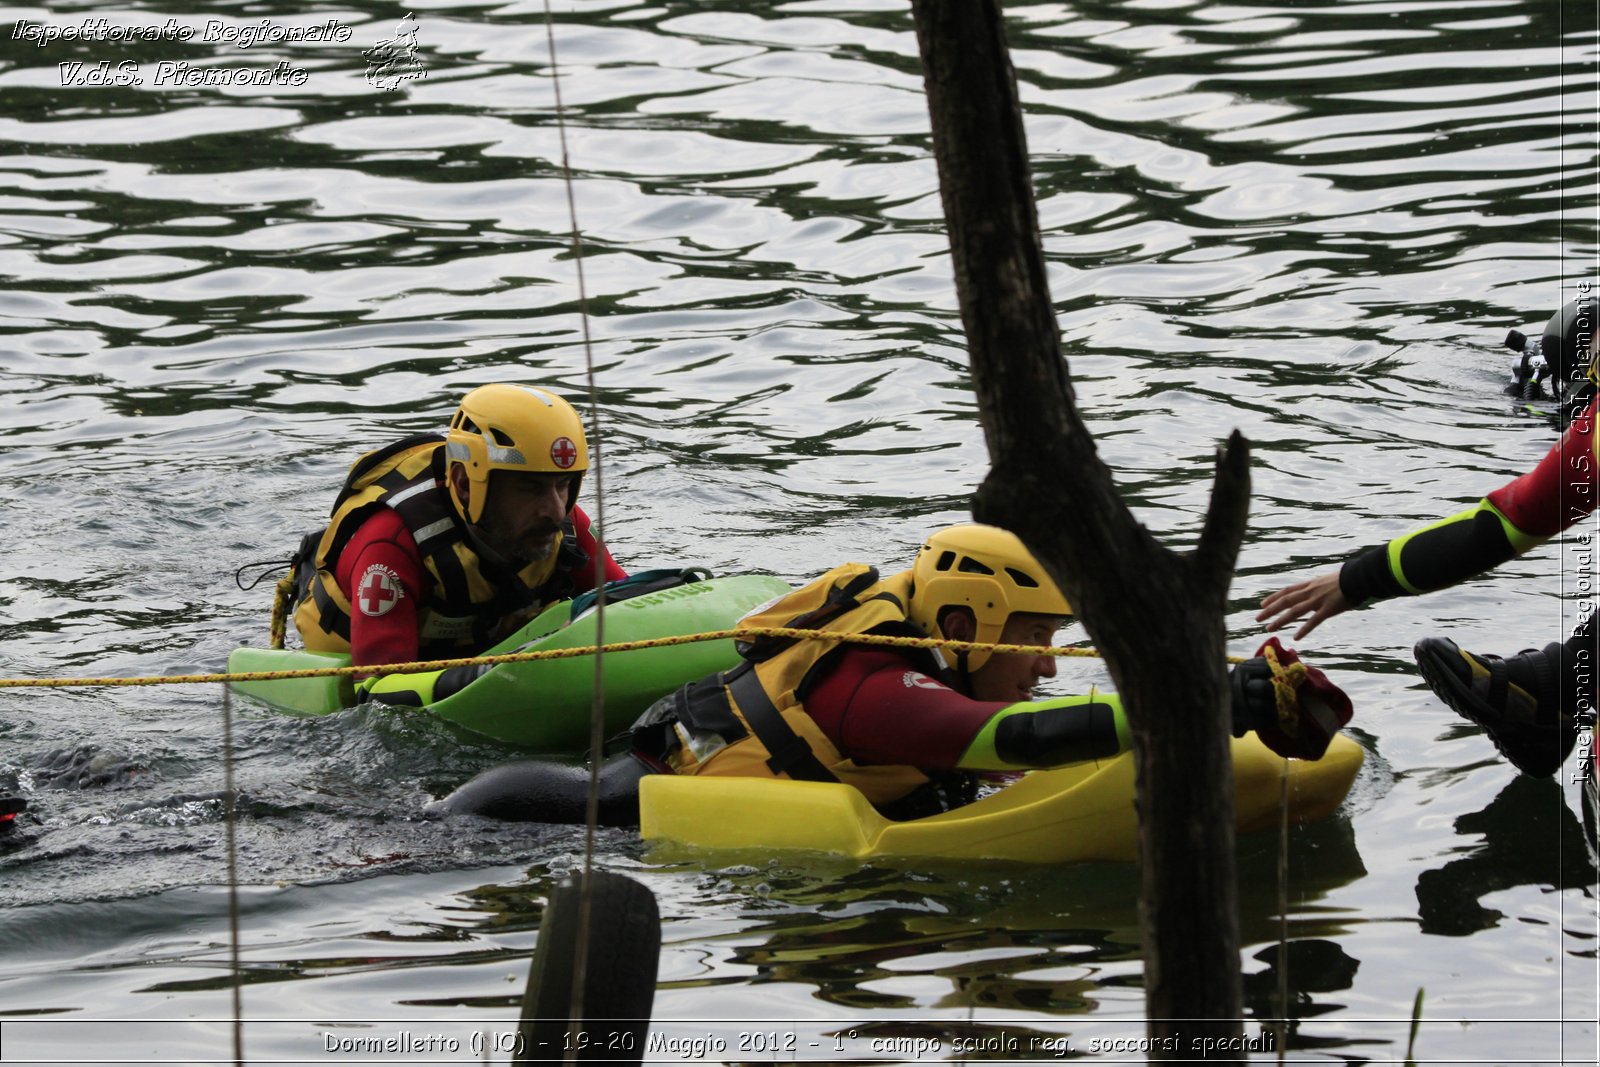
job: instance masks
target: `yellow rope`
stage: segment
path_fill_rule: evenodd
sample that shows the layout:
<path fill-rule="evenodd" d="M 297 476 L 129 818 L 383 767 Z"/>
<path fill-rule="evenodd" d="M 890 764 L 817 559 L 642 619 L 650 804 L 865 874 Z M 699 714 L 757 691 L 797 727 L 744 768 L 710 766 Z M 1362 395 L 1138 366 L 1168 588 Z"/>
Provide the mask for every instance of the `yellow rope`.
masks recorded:
<path fill-rule="evenodd" d="M 1297 736 L 1299 732 L 1299 713 L 1298 690 L 1307 677 L 1307 668 L 1303 663 L 1296 661 L 1285 666 L 1280 661 L 1274 648 L 1269 645 L 1263 649 L 1263 655 L 1271 669 L 1276 701 L 1276 709 L 1279 727 L 1289 736 Z"/>
<path fill-rule="evenodd" d="M 461 666 L 490 665 L 587 656 L 602 650 L 600 645 L 460 658 L 375 665 L 331 667 L 240 673 L 130 677 L 19 679 L 0 679 L 0 688 L 46 688 L 161 685 L 280 680 L 294 678 L 403 673 L 438 670 Z M 711 640 L 752 638 L 760 636 L 789 637 L 915 648 L 942 648 L 1060 656 L 1098 656 L 1093 649 L 1031 646 L 864 634 L 842 634 L 831 631 L 767 627 L 763 628 L 737 628 L 603 645 L 603 651 L 610 653 L 679 645 Z"/>
<path fill-rule="evenodd" d="M 1048 655 L 1055 657 L 1098 657 L 1101 653 L 1091 648 L 1022 645 L 868 634 L 845 634 L 824 630 L 753 626 L 593 646 L 375 665 L 310 668 L 276 671 L 158 676 L 22 679 L 0 679 L 0 688 L 121 687 L 279 680 L 301 678 L 408 673 L 447 669 L 460 666 L 491 665 L 588 656 L 600 651 L 614 653 L 725 639 L 745 639 L 764 636 L 822 640 L 855 644 L 960 651 L 987 651 L 1004 654 Z M 1280 718 L 1283 714 L 1282 670 L 1268 648 L 1267 654 L 1274 671 L 1274 686 L 1278 688 Z M 1289 666 L 1290 678 L 1304 677 L 1305 668 L 1298 663 Z M 1292 701 L 1294 688 L 1287 690 Z M 1227 657 L 1237 663 L 1240 657 Z"/>
<path fill-rule="evenodd" d="M 292 570 L 276 583 L 270 623 L 270 638 L 269 647 L 274 650 L 282 650 L 285 646 L 286 629 L 290 602 L 294 587 L 294 571 Z"/>

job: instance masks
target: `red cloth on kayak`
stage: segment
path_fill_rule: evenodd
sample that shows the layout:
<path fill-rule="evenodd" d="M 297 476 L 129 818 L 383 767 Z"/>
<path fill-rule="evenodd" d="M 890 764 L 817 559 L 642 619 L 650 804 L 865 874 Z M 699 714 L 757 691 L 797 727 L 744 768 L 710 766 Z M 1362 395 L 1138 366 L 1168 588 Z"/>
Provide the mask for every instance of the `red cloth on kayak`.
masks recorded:
<path fill-rule="evenodd" d="M 1008 704 L 973 700 L 915 669 L 902 655 L 884 649 L 847 646 L 838 654 L 834 665 L 806 696 L 805 710 L 843 754 L 862 764 L 903 764 L 929 770 L 951 770 L 989 720 Z"/>
<path fill-rule="evenodd" d="M 1257 656 L 1276 660 L 1282 671 L 1280 677 L 1283 685 L 1293 691 L 1279 698 L 1277 722 L 1256 728 L 1257 736 L 1274 752 L 1285 757 L 1312 760 L 1320 759 L 1334 736 L 1352 719 L 1353 709 L 1349 697 L 1320 670 L 1303 664 L 1294 650 L 1285 648 L 1276 637 L 1271 637 L 1257 651 Z"/>
<path fill-rule="evenodd" d="M 418 612 L 427 606 L 433 585 L 414 540 L 396 512 L 383 507 L 358 528 L 337 563 L 335 578 L 341 590 L 352 600 L 351 629 L 352 662 L 356 665 L 414 661 L 420 658 Z M 389 601 L 381 615 L 366 614 L 350 595 L 358 579 L 376 566 L 389 572 L 389 585 L 399 585 L 399 598 Z M 579 545 L 592 561 L 599 551 L 588 516 L 576 506 L 571 513 Z M 585 563 L 570 570 L 576 593 L 593 589 L 593 566 Z M 605 581 L 619 580 L 628 576 L 606 550 L 604 554 Z"/>

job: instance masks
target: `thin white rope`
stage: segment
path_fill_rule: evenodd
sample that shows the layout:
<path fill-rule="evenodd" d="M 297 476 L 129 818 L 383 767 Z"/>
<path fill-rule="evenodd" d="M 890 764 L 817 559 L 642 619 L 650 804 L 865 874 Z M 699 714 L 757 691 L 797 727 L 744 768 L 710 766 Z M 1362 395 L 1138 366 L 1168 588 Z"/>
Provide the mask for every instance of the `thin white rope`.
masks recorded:
<path fill-rule="evenodd" d="M 598 395 L 595 378 L 580 225 L 578 221 L 550 1 L 544 0 L 546 37 L 560 151 L 560 164 L 566 197 L 577 286 L 590 415 L 589 454 L 595 492 L 595 510 L 591 527 L 596 547 L 593 576 L 597 598 L 595 606 L 596 646 L 604 644 L 605 577 L 604 490 Z M 593 704 L 591 713 L 590 774 L 585 813 L 584 860 L 569 1012 L 569 1025 L 582 1030 L 592 911 L 593 859 L 599 807 L 599 771 L 604 740 L 603 651 L 598 649 L 594 658 Z M 576 1062 L 579 1053 L 575 1046 L 564 1050 L 564 1062 Z"/>
<path fill-rule="evenodd" d="M 234 1063 L 241 1066 L 244 1062 L 243 1042 L 242 983 L 239 913 L 235 790 L 230 686 L 224 684 L 222 688 L 223 698 L 223 742 L 224 800 L 226 835 L 226 857 L 228 881 L 228 903 L 232 1013 L 234 1022 L 233 1033 Z"/>
<path fill-rule="evenodd" d="M 1278 1064 L 1285 1065 L 1288 1042 L 1288 970 L 1289 966 L 1288 935 L 1288 855 L 1289 833 L 1288 807 L 1289 779 L 1289 761 L 1285 757 L 1280 783 L 1280 815 L 1277 871 L 1279 919 L 1279 943 L 1277 993 L 1280 1017 L 1275 1027 L 1278 1044 Z"/>

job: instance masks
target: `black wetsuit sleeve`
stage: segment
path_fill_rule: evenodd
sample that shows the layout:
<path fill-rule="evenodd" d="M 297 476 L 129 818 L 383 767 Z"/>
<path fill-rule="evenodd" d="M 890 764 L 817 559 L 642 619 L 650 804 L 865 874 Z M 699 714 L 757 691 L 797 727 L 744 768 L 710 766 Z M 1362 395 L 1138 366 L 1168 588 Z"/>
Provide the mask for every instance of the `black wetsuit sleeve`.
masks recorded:
<path fill-rule="evenodd" d="M 1093 691 L 1089 694 L 1016 703 L 997 710 L 960 756 L 957 766 L 969 770 L 1001 770 L 1046 767 L 1106 758 L 1131 747 L 1131 739 L 1117 694 Z"/>
<path fill-rule="evenodd" d="M 1001 760 L 1013 765 L 1037 767 L 1052 767 L 1074 762 L 1107 758 L 1117 754 L 1121 747 L 1117 734 L 1115 708 L 1108 702 L 1091 700 L 1064 707 L 1048 707 L 1033 713 L 1008 715 L 997 724 L 994 747 Z"/>
<path fill-rule="evenodd" d="M 1353 606 L 1388 597 L 1419 594 L 1451 586 L 1490 569 L 1514 557 L 1518 552 L 1508 533 L 1506 520 L 1485 500 L 1476 507 L 1382 545 L 1367 548 L 1346 562 L 1340 570 L 1340 590 Z"/>

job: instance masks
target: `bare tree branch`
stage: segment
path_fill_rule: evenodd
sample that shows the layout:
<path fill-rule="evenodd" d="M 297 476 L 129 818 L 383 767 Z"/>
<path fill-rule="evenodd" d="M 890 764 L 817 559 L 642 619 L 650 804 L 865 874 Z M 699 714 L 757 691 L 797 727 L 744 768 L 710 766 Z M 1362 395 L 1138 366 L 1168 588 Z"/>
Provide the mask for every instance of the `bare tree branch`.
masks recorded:
<path fill-rule="evenodd" d="M 1105 658 L 1121 695 L 1135 742 L 1149 1033 L 1173 1039 L 1174 1057 L 1195 1057 L 1194 1038 L 1237 1038 L 1242 1032 L 1223 610 L 1249 507 L 1248 443 L 1236 432 L 1220 453 L 1214 493 L 1195 552 L 1179 555 L 1161 546 L 1127 509 L 1078 412 L 1048 287 L 1020 110 L 998 0 L 913 0 L 954 267 L 979 413 L 993 466 L 974 499 L 975 517 L 1016 531 L 1059 583 Z"/>

